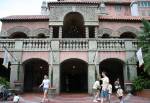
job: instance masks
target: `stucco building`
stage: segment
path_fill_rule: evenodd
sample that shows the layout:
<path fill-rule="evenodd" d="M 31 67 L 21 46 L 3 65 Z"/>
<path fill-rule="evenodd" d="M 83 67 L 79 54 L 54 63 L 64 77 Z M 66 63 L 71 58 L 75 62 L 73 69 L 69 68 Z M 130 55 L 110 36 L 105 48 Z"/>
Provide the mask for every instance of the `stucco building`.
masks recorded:
<path fill-rule="evenodd" d="M 6 69 L 2 66 L 3 56 L 4 50 L 1 48 L 6 47 L 9 51 L 17 60 L 12 59 L 10 69 L 10 76 L 5 70 L 0 74 L 10 78 L 11 87 L 16 89 L 15 81 L 18 81 L 22 83 L 22 90 L 25 92 L 38 90 L 38 86 L 41 82 L 45 74 L 48 74 L 52 84 L 56 89 L 57 93 L 68 92 L 79 92 L 92 93 L 92 86 L 96 78 L 102 71 L 106 71 L 111 82 L 113 84 L 116 79 L 119 77 L 123 87 L 127 81 L 132 81 L 137 75 L 137 69 L 135 53 L 137 50 L 137 42 L 136 38 L 139 34 L 140 29 L 142 25 L 141 23 L 142 17 L 150 21 L 149 14 L 150 0 L 134 0 L 135 1 L 127 0 L 59 0 L 55 2 L 43 2 L 41 8 L 41 15 L 14 15 L 2 18 L 1 17 L 2 27 L 0 37 L 0 48 L 1 68 Z M 145 1 L 147 3 L 145 8 L 142 6 L 146 4 L 141 4 Z M 143 16 L 143 10 L 145 13 L 147 9 L 147 13 Z"/>

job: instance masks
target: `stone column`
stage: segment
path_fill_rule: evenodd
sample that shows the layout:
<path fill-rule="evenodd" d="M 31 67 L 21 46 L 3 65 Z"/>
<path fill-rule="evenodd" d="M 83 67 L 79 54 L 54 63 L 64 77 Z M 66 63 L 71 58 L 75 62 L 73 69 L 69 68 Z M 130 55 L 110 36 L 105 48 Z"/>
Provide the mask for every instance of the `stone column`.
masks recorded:
<path fill-rule="evenodd" d="M 51 25 L 49 28 L 50 32 L 50 36 L 48 37 L 52 38 L 53 36 L 53 27 Z"/>
<path fill-rule="evenodd" d="M 11 65 L 10 78 L 10 86 L 11 88 L 15 88 L 14 82 L 18 79 L 17 78 L 18 64 L 16 63 L 14 63 L 12 64 Z"/>
<path fill-rule="evenodd" d="M 128 76 L 123 78 L 125 78 L 130 81 L 131 80 L 135 79 L 137 76 L 136 64 L 135 53 L 137 51 L 133 50 L 132 43 L 132 41 L 127 41 L 125 42 L 126 54 L 126 67 L 125 65 L 126 68 L 125 69 L 126 73 L 124 73 Z"/>
<path fill-rule="evenodd" d="M 98 37 L 98 26 L 96 26 L 95 29 L 95 37 Z"/>
<path fill-rule="evenodd" d="M 88 67 L 88 93 L 91 94 L 92 94 L 92 88 L 95 81 L 95 65 L 91 64 L 89 64 Z"/>
<path fill-rule="evenodd" d="M 86 31 L 86 38 L 89 38 L 89 30 L 88 26 L 85 27 Z"/>
<path fill-rule="evenodd" d="M 59 41 L 51 41 L 52 56 L 52 62 L 53 66 L 52 64 L 53 68 L 53 87 L 57 88 L 56 89 L 56 94 L 59 94 L 60 92 L 60 69 L 59 64 L 60 66 L 59 59 Z"/>
<path fill-rule="evenodd" d="M 95 81 L 95 75 L 96 77 L 95 73 L 96 74 L 95 72 L 97 72 L 97 65 L 93 64 L 95 63 L 95 54 L 97 50 L 97 43 L 94 39 L 93 42 L 91 39 L 89 42 L 89 48 L 88 55 L 89 61 L 88 59 L 89 64 L 88 69 L 88 93 L 91 94 L 92 94 L 92 87 Z"/>
<path fill-rule="evenodd" d="M 62 26 L 59 26 L 59 38 L 62 38 Z"/>

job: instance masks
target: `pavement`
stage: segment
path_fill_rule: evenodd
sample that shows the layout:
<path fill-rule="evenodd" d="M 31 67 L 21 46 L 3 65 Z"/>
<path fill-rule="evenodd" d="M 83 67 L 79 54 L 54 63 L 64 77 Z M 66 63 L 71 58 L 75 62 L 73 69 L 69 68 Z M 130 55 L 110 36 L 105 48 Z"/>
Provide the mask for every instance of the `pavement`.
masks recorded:
<path fill-rule="evenodd" d="M 92 101 L 93 97 L 88 95 L 89 94 L 63 94 L 56 96 L 51 98 L 50 97 L 48 102 L 44 102 L 47 103 L 93 103 Z M 29 94 L 24 94 L 20 95 L 20 103 L 40 103 L 40 102 L 42 98 L 42 94 L 36 93 L 27 93 Z M 139 96 L 127 95 L 125 96 L 124 97 L 124 103 L 150 103 L 150 98 L 138 97 Z M 111 103 L 119 103 L 119 102 L 118 98 L 114 95 L 112 95 L 111 98 Z M 12 103 L 12 101 L 1 101 L 0 103 Z M 100 103 L 100 101 L 98 102 Z M 107 103 L 106 101 L 105 103 Z"/>

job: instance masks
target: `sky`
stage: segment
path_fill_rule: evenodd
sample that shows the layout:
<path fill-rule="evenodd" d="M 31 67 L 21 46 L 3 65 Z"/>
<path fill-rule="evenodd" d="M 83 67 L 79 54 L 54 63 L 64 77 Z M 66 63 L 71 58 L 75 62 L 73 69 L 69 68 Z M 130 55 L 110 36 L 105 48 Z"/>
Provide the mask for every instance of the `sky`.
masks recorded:
<path fill-rule="evenodd" d="M 56 0 L 0 0 L 0 18 L 5 17 L 11 15 L 29 15 L 40 14 L 42 1 L 58 1 Z M 1 29 L 1 21 L 0 23 L 0 31 Z"/>

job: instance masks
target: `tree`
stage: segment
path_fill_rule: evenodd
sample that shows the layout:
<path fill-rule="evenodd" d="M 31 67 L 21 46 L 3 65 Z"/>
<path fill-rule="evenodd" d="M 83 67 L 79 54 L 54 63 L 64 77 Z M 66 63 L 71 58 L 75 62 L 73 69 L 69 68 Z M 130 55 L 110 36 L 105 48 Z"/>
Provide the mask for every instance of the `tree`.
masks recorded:
<path fill-rule="evenodd" d="M 144 71 L 148 73 L 150 76 L 150 22 L 144 19 L 142 21 L 143 25 L 142 29 L 138 38 L 140 42 L 139 43 L 139 47 L 142 47 L 144 62 Z"/>

